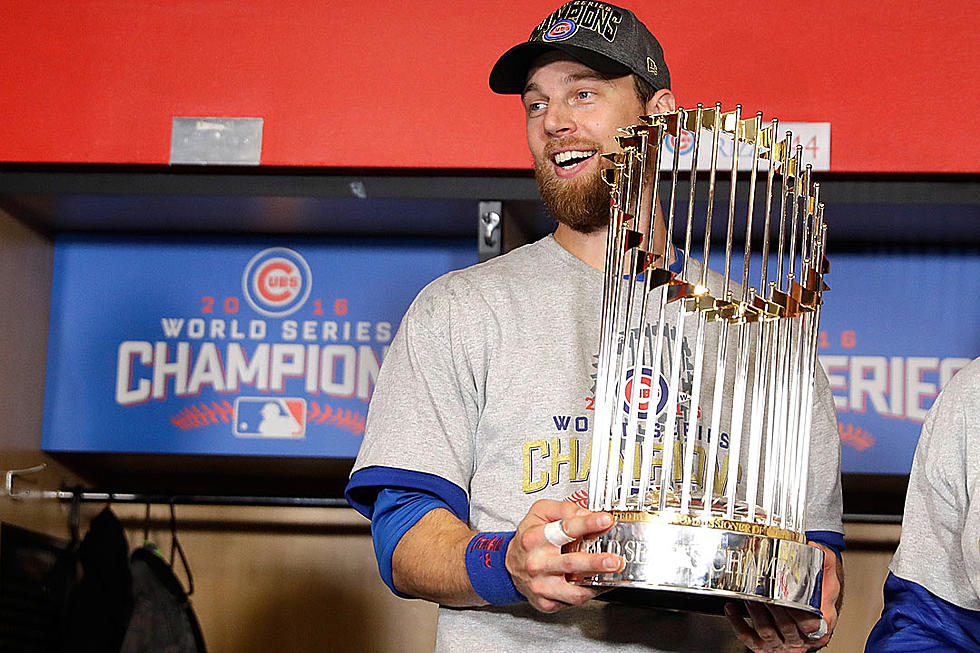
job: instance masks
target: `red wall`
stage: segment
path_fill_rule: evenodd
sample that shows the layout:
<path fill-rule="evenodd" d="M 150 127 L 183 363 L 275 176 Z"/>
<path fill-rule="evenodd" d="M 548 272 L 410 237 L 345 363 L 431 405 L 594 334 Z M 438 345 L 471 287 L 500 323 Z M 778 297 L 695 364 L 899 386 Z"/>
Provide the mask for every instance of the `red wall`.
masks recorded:
<path fill-rule="evenodd" d="M 519 101 L 490 93 L 486 81 L 489 68 L 502 51 L 520 40 L 560 1 L 485 0 L 481 3 L 292 0 L 2 0 L 0 10 L 0 161 L 167 163 L 172 116 L 252 116 L 264 118 L 263 165 L 288 165 L 477 168 L 527 168 Z M 949 0 L 943 3 L 829 0 L 800 3 L 727 4 L 710 0 L 640 0 L 631 6 L 662 40 L 681 105 L 742 102 L 745 112 L 761 111 L 785 121 L 831 121 L 833 170 L 869 172 L 980 172 L 975 120 L 980 111 L 979 4 L 973 0 Z"/>

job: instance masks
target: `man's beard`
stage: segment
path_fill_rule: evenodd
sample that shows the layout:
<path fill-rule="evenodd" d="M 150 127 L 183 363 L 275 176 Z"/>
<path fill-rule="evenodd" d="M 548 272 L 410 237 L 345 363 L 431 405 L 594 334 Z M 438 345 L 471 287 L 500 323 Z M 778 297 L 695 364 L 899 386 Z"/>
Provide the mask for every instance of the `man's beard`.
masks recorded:
<path fill-rule="evenodd" d="M 551 214 L 559 223 L 564 224 L 574 230 L 587 235 L 608 227 L 610 204 L 610 187 L 603 179 L 598 169 L 584 177 L 577 177 L 573 179 L 562 179 L 555 175 L 550 157 L 546 157 L 535 163 L 535 175 L 541 196 Z"/>

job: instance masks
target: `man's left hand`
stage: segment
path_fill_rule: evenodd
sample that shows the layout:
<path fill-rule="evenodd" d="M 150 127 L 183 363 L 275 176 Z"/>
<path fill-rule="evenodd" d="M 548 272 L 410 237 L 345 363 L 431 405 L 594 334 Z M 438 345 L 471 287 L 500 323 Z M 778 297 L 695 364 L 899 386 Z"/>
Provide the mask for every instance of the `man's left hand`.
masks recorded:
<path fill-rule="evenodd" d="M 836 626 L 843 578 L 836 553 L 827 547 L 815 542 L 809 543 L 824 550 L 821 601 L 821 610 L 827 629 L 825 636 L 813 639 L 806 637 L 820 629 L 820 617 L 801 611 L 746 601 L 743 608 L 734 603 L 726 604 L 725 611 L 739 640 L 756 653 L 800 653 L 821 648 L 828 644 Z M 751 624 L 747 623 L 746 616 L 751 620 Z"/>

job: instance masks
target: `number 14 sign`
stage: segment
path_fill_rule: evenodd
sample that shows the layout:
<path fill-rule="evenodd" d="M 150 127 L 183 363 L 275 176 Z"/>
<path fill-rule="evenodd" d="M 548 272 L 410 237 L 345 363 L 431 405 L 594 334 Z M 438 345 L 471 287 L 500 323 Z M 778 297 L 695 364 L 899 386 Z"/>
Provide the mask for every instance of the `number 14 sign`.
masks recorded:
<path fill-rule="evenodd" d="M 800 145 L 803 149 L 803 160 L 811 165 L 814 171 L 830 171 L 830 144 L 831 126 L 829 122 L 779 122 L 779 138 L 784 138 L 787 132 L 791 133 L 794 148 Z M 661 157 L 661 170 L 671 170 L 675 146 L 679 148 L 679 169 L 690 168 L 694 147 L 694 135 L 690 132 L 682 132 L 678 145 L 673 134 L 667 137 L 665 155 Z M 698 170 L 710 170 L 711 156 L 711 148 L 710 133 L 702 132 L 698 155 Z M 731 140 L 723 139 L 719 143 L 717 159 L 719 169 L 730 168 L 734 148 Z M 753 147 L 752 143 L 740 143 L 738 153 L 740 169 L 748 169 L 752 159 Z"/>

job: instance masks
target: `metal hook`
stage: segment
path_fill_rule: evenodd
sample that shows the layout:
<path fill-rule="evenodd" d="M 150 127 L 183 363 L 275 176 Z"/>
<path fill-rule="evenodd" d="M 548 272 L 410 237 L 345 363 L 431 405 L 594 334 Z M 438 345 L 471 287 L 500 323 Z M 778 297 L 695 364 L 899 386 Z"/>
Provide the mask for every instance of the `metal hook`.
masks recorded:
<path fill-rule="evenodd" d="M 17 492 L 13 490 L 14 479 L 19 476 L 40 472 L 46 469 L 46 464 L 44 463 L 29 468 L 6 471 L 5 477 L 5 494 L 13 499 L 26 499 L 45 498 L 49 496 L 56 496 L 56 493 L 52 493 L 44 491 L 31 490 L 29 489 Z"/>
<path fill-rule="evenodd" d="M 170 521 L 171 541 L 170 564 L 172 569 L 175 561 L 175 551 L 179 555 L 180 561 L 186 575 L 188 587 L 186 592 L 188 596 L 192 595 L 194 591 L 194 582 L 191 570 L 183 548 L 178 539 L 175 510 L 175 502 L 173 497 L 171 497 L 170 504 Z"/>
<path fill-rule="evenodd" d="M 488 246 L 494 245 L 494 238 L 497 228 L 500 224 L 501 220 L 500 214 L 495 211 L 489 211 L 482 214 L 481 219 L 483 227 L 483 235 L 484 243 Z"/>

